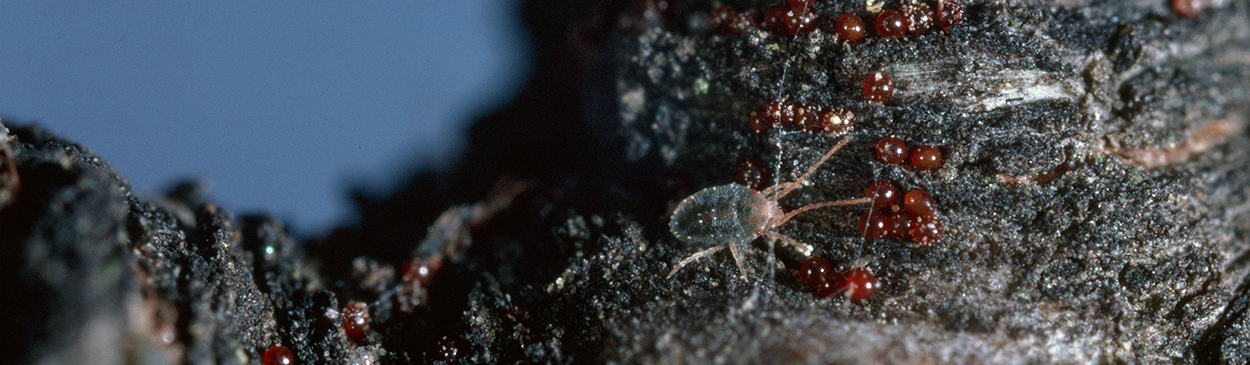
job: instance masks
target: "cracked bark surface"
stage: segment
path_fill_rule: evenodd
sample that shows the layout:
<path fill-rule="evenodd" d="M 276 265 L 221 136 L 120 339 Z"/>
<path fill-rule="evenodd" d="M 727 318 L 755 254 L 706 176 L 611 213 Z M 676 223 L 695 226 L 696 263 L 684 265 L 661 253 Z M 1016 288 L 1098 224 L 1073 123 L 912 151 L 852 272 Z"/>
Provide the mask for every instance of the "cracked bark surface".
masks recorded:
<path fill-rule="evenodd" d="M 37 334 L 17 340 L 26 362 L 257 363 L 266 346 L 289 346 L 301 363 L 1176 363 L 1243 363 L 1250 359 L 1250 189 L 1250 142 L 1244 131 L 1250 107 L 1250 4 L 1215 0 L 1197 19 L 1179 19 L 1160 1 L 968 1 L 964 21 L 943 32 L 845 45 L 829 32 L 838 13 L 866 13 L 863 1 L 817 1 L 818 31 L 789 37 L 758 30 L 717 36 L 706 21 L 710 2 L 675 2 L 661 11 L 653 2 L 528 1 L 521 9 L 537 45 L 536 72 L 516 101 L 474 124 L 466 153 L 449 171 L 417 172 L 403 188 L 383 196 L 355 193 L 361 222 L 300 242 L 271 217 L 235 216 L 217 207 L 193 184 L 177 186 L 163 197 L 139 197 L 97 157 L 34 126 L 9 129 L 0 152 L 0 233 L 8 290 L 27 293 L 4 323 Z M 788 127 L 755 134 L 744 123 L 751 111 L 776 99 L 853 111 L 853 141 L 780 204 L 786 211 L 811 203 L 857 197 L 876 179 L 932 193 L 947 234 L 931 248 L 891 239 L 865 240 L 855 227 L 864 208 L 813 210 L 778 228 L 780 233 L 806 243 L 840 270 L 862 265 L 877 274 L 882 289 L 864 302 L 821 297 L 791 274 L 803 256 L 779 245 L 773 265 L 761 240 L 744 254 L 752 274 L 742 281 L 727 251 L 701 259 L 669 278 L 672 265 L 700 249 L 682 244 L 668 230 L 669 208 L 702 188 L 729 183 L 737 165 L 750 158 L 766 166 L 773 183 L 793 181 L 838 138 Z M 947 160 L 933 173 L 882 163 L 870 157 L 875 140 L 888 135 L 941 148 Z M 349 300 L 369 303 L 373 324 L 361 340 L 348 339 L 339 328 L 337 313 Z M 882 104 L 863 100 L 863 75 L 884 71 L 895 80 L 895 96 Z M 401 263 L 415 256 L 442 264 L 428 282 L 405 280 Z M 759 11 L 778 4 L 743 0 L 723 4 Z"/>

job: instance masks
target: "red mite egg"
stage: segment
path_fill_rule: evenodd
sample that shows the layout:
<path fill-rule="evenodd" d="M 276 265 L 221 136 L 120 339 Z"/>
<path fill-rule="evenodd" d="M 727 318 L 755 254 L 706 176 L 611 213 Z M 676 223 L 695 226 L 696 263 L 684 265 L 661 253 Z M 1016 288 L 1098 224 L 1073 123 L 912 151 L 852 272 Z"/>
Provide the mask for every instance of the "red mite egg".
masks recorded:
<path fill-rule="evenodd" d="M 763 190 L 765 180 L 766 182 L 765 172 L 760 163 L 754 160 L 745 160 L 738 168 L 735 174 L 735 181 L 740 184 L 757 191 Z"/>
<path fill-rule="evenodd" d="M 1170 6 L 1176 15 L 1183 18 L 1195 18 L 1201 11 L 1204 6 L 1205 8 L 1205 0 L 1170 0 Z"/>
<path fill-rule="evenodd" d="M 784 6 L 779 6 L 768 9 L 765 13 L 761 25 L 761 27 L 767 30 L 777 33 L 783 33 L 785 30 L 786 19 L 791 16 L 791 9 Z"/>
<path fill-rule="evenodd" d="M 820 111 L 815 108 L 799 105 L 797 105 L 793 108 L 794 112 L 794 116 L 791 122 L 795 125 L 810 129 L 818 128 Z"/>
<path fill-rule="evenodd" d="M 795 36 L 801 33 L 810 32 L 815 29 L 815 25 L 816 15 L 807 8 L 788 8 L 784 6 L 779 6 L 769 9 L 764 16 L 763 27 L 776 33 Z"/>
<path fill-rule="evenodd" d="M 795 9 L 806 9 L 810 7 L 813 1 L 814 0 L 787 0 L 788 4 Z"/>
<path fill-rule="evenodd" d="M 406 261 L 402 264 L 402 279 L 406 282 L 410 282 L 417 279 L 423 286 L 428 286 L 432 280 L 433 276 L 441 267 L 441 260 L 432 260 L 425 258 L 413 258 Z"/>
<path fill-rule="evenodd" d="M 887 136 L 878 141 L 875 147 L 875 157 L 882 162 L 893 164 L 902 164 L 908 159 L 908 148 L 906 144 L 901 138 L 894 136 Z"/>
<path fill-rule="evenodd" d="M 795 105 L 784 100 L 775 100 L 764 107 L 765 115 L 772 120 L 772 126 L 781 126 L 793 124 L 795 120 L 796 109 Z"/>
<path fill-rule="evenodd" d="M 713 10 L 709 15 L 709 21 L 713 30 L 717 33 L 723 35 L 735 34 L 739 31 L 736 26 L 739 21 L 737 11 L 729 6 L 720 6 Z"/>
<path fill-rule="evenodd" d="M 799 272 L 799 277 L 805 284 L 819 284 L 825 282 L 826 277 L 831 270 L 826 260 L 820 257 L 810 257 L 802 262 Z"/>
<path fill-rule="evenodd" d="M 820 283 L 816 284 L 818 294 L 823 297 L 829 297 L 846 293 L 846 280 L 843 274 L 837 272 L 829 269 L 824 279 Z"/>
<path fill-rule="evenodd" d="M 870 210 L 861 217 L 860 222 L 861 232 L 869 239 L 880 239 L 886 237 L 889 232 L 886 216 L 882 212 L 875 210 Z"/>
<path fill-rule="evenodd" d="M 957 1 L 943 0 L 939 0 L 937 8 L 937 23 L 941 28 L 943 30 L 948 30 L 950 26 L 962 22 L 964 15 L 964 10 L 961 4 Z"/>
<path fill-rule="evenodd" d="M 913 148 L 910 154 L 910 162 L 911 166 L 919 170 L 926 171 L 936 170 L 941 164 L 943 160 L 942 152 L 937 148 L 930 146 L 918 146 Z"/>
<path fill-rule="evenodd" d="M 769 115 L 776 115 L 776 120 L 775 125 L 789 126 L 798 124 L 800 107 L 785 100 L 778 100 L 769 104 Z"/>
<path fill-rule="evenodd" d="M 845 274 L 846 290 L 847 295 L 855 300 L 863 300 L 872 296 L 878 289 L 879 283 L 875 276 L 867 270 L 862 268 L 855 268 Z"/>
<path fill-rule="evenodd" d="M 815 28 L 816 15 L 807 8 L 794 8 L 788 13 L 784 21 L 785 34 L 792 36 L 796 36 L 801 33 L 807 33 L 813 31 Z"/>
<path fill-rule="evenodd" d="M 931 245 L 941 239 L 944 234 L 944 228 L 941 221 L 931 216 L 916 215 L 908 232 L 913 241 L 926 246 Z"/>
<path fill-rule="evenodd" d="M 867 190 L 866 197 L 870 199 L 874 208 L 879 209 L 887 209 L 897 204 L 898 195 L 896 186 L 889 181 L 883 180 L 879 180 L 870 184 Z"/>
<path fill-rule="evenodd" d="M 838 37 L 850 43 L 855 43 L 860 41 L 864 38 L 865 30 L 865 24 L 861 18 L 853 14 L 842 14 L 837 20 L 835 24 L 835 30 Z"/>
<path fill-rule="evenodd" d="M 758 20 L 760 16 L 759 11 L 752 9 L 741 12 L 738 15 L 738 19 L 734 26 L 735 30 L 738 32 L 743 32 L 752 29 L 758 28 Z"/>
<path fill-rule="evenodd" d="M 877 34 L 883 37 L 900 37 L 906 33 L 909 27 L 907 18 L 900 12 L 896 10 L 891 9 L 881 12 L 874 21 Z"/>
<path fill-rule="evenodd" d="M 914 215 L 906 211 L 900 211 L 888 217 L 889 237 L 897 239 L 910 239 L 910 229 L 914 219 Z"/>
<path fill-rule="evenodd" d="M 928 30 L 931 26 L 933 22 L 933 12 L 929 6 L 923 3 L 917 3 L 906 5 L 901 8 L 904 15 L 908 22 L 908 32 L 913 35 L 918 35 Z"/>
<path fill-rule="evenodd" d="M 803 108 L 787 101 L 779 99 L 769 103 L 755 110 L 748 116 L 747 121 L 748 128 L 752 131 L 758 134 L 762 134 L 774 128 L 784 126 L 793 125 L 800 122 L 800 112 Z"/>
<path fill-rule="evenodd" d="M 923 216 L 933 216 L 935 213 L 935 208 L 933 200 L 930 194 L 923 190 L 910 190 L 903 196 L 904 205 L 908 211 L 916 215 Z"/>
<path fill-rule="evenodd" d="M 747 125 L 748 129 L 757 134 L 763 134 L 775 127 L 773 120 L 766 115 L 765 108 L 761 108 L 751 112 L 747 119 Z"/>
<path fill-rule="evenodd" d="M 889 76 L 879 72 L 877 72 L 868 76 L 865 81 L 863 89 L 864 94 L 867 100 L 871 102 L 883 102 L 891 98 L 894 91 L 894 85 Z"/>
<path fill-rule="evenodd" d="M 291 365 L 295 363 L 294 356 L 290 350 L 285 347 L 280 345 L 269 347 L 262 356 L 262 363 L 265 365 Z"/>
<path fill-rule="evenodd" d="M 809 130 L 820 131 L 836 136 L 844 134 L 854 126 L 855 120 L 854 114 L 848 110 L 841 108 L 833 108 L 821 113 L 816 124 L 809 126 Z"/>
<path fill-rule="evenodd" d="M 367 331 L 370 324 L 370 318 L 368 312 L 368 306 L 364 303 L 352 301 L 347 304 L 341 312 L 342 322 L 341 326 L 348 338 L 354 341 L 358 341 L 363 338 L 364 333 Z"/>

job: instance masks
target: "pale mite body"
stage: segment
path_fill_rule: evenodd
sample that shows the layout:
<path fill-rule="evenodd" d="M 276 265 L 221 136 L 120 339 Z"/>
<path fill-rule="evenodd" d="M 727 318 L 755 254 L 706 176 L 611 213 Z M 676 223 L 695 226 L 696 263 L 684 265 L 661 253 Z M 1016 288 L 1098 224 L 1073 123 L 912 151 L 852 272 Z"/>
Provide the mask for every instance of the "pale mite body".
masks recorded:
<path fill-rule="evenodd" d="M 786 213 L 778 206 L 778 201 L 798 187 L 820 166 L 837 151 L 852 139 L 847 137 L 833 147 L 800 177 L 793 182 L 776 184 L 761 191 L 755 191 L 743 185 L 732 184 L 709 187 L 692 194 L 679 203 L 672 214 L 669 227 L 672 234 L 684 242 L 710 248 L 702 250 L 677 263 L 667 276 L 671 277 L 687 264 L 728 247 L 745 280 L 747 273 L 742 261 L 741 251 L 758 237 L 763 236 L 769 239 L 770 245 L 779 240 L 791 246 L 806 255 L 813 251 L 810 246 L 776 232 L 776 228 L 800 213 L 823 207 L 869 203 L 869 198 L 850 199 L 819 203 L 802 207 Z"/>

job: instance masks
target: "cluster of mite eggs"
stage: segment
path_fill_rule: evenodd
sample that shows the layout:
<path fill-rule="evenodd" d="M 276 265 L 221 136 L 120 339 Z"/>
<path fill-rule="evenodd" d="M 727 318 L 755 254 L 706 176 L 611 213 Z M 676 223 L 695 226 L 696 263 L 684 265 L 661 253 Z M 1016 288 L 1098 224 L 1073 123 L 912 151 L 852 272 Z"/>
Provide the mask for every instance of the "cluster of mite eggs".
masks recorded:
<path fill-rule="evenodd" d="M 341 319 L 340 325 L 343 332 L 346 337 L 354 342 L 360 342 L 364 337 L 369 327 L 371 321 L 368 311 L 368 305 L 364 303 L 352 301 L 347 304 L 340 313 Z M 275 345 L 268 348 L 262 355 L 261 360 L 263 365 L 290 365 L 295 364 L 295 359 L 294 355 L 287 347 L 280 345 Z"/>
<path fill-rule="evenodd" d="M 768 103 L 752 111 L 746 121 L 748 129 L 756 134 L 762 135 L 775 128 L 797 127 L 813 132 L 822 132 L 832 136 L 840 136 L 848 132 L 855 125 L 855 113 L 843 108 L 801 104 L 779 99 Z M 892 97 L 894 90 L 893 80 L 887 75 L 879 71 L 865 77 L 863 89 L 865 99 L 872 102 L 883 102 Z"/>
<path fill-rule="evenodd" d="M 753 29 L 762 29 L 783 35 L 794 36 L 816 30 L 818 17 L 810 8 L 814 0 L 787 0 L 787 4 L 770 8 L 761 15 L 758 11 L 750 10 L 739 12 L 731 6 L 725 5 L 716 8 L 709 15 L 711 27 L 717 34 L 727 35 L 740 33 Z M 884 38 L 897 38 L 909 34 L 916 35 L 924 33 L 935 25 L 944 30 L 963 21 L 964 13 L 962 5 L 957 1 L 937 0 L 935 8 L 930 8 L 927 4 L 920 2 L 904 5 L 900 10 L 888 9 L 877 14 L 873 20 L 873 27 L 877 35 Z M 833 32 L 841 39 L 851 43 L 861 42 L 867 34 L 865 21 L 859 16 L 851 13 L 846 13 L 839 16 L 833 26 Z"/>
<path fill-rule="evenodd" d="M 890 181 L 880 180 L 869 185 L 866 195 L 873 205 L 860 219 L 861 231 L 867 239 L 889 238 L 910 241 L 926 246 L 934 244 L 944 236 L 944 225 L 935 215 L 935 207 L 932 196 L 923 189 L 912 189 L 900 195 L 898 187 Z M 796 126 L 815 132 L 821 131 L 835 135 L 843 134 L 854 125 L 854 113 L 841 108 L 829 108 L 791 103 L 783 99 L 766 104 L 752 112 L 746 121 L 748 129 L 757 134 L 763 134 L 774 128 Z M 954 1 L 938 0 L 935 11 L 922 2 L 904 5 L 898 10 L 888 9 L 877 14 L 873 24 L 878 36 L 885 38 L 897 38 L 907 34 L 918 35 L 928 30 L 936 23 L 943 31 L 962 21 L 964 14 L 962 5 Z M 860 267 L 844 273 L 833 272 L 823 258 L 813 257 L 805 260 L 798 275 L 803 282 L 816 285 L 822 297 L 842 293 L 856 300 L 869 298 L 876 290 L 876 280 L 868 270 Z M 901 138 L 888 135 L 875 145 L 875 158 L 882 162 L 910 167 L 918 171 L 932 171 L 940 167 L 943 157 L 940 148 L 924 145 L 909 148 Z M 811 0 L 787 0 L 788 5 L 771 8 L 764 15 L 759 27 L 776 33 L 793 36 L 815 30 L 817 17 L 810 10 Z M 721 35 L 738 33 L 757 27 L 758 13 L 752 10 L 740 13 L 728 6 L 720 6 L 711 13 L 712 28 Z M 865 99 L 871 102 L 884 102 L 892 97 L 895 88 L 889 75 L 878 72 L 865 77 L 863 92 Z M 862 41 L 866 33 L 864 21 L 856 14 L 843 14 L 836 20 L 834 32 L 841 39 L 853 44 Z M 738 183 L 762 191 L 768 178 L 759 161 L 747 160 L 738 167 L 734 177 Z M 1170 0 L 1171 9 L 1181 18 L 1196 18 L 1204 9 L 1207 0 Z"/>
<path fill-rule="evenodd" d="M 356 301 L 349 301 L 339 313 L 340 319 L 340 328 L 347 339 L 354 342 L 359 343 L 364 340 L 372 321 L 369 312 L 368 304 Z M 428 286 L 431 282 L 434 275 L 441 267 L 441 260 L 434 259 L 414 258 L 408 260 L 401 264 L 401 277 L 404 282 L 418 282 L 424 286 Z M 261 358 L 263 365 L 290 365 L 295 363 L 295 358 L 293 354 L 287 347 L 280 345 L 274 345 L 265 350 Z"/>
<path fill-rule="evenodd" d="M 758 12 L 750 10 L 741 13 L 726 4 L 711 11 L 710 20 L 713 28 L 717 33 L 725 35 L 739 33 L 751 29 L 760 28 L 780 34 L 794 36 L 815 30 L 817 17 L 811 10 L 812 0 L 788 0 L 786 5 L 774 7 L 765 12 L 761 22 L 757 22 Z M 962 5 L 956 1 L 938 0 L 935 11 L 922 1 L 902 6 L 900 10 L 888 9 L 881 12 L 874 17 L 874 28 L 879 36 L 885 38 L 897 38 L 908 34 L 917 35 L 926 32 L 935 24 L 944 30 L 963 21 L 964 13 Z M 864 77 L 863 94 L 867 100 L 873 102 L 885 102 L 892 97 L 894 90 L 893 80 L 884 73 L 877 72 Z M 865 23 L 858 15 L 847 13 L 839 16 L 834 26 L 834 32 L 841 39 L 851 43 L 861 42 L 866 36 Z M 757 133 L 762 126 L 751 126 Z"/>
<path fill-rule="evenodd" d="M 814 285 L 818 294 L 824 297 L 830 297 L 843 296 L 855 300 L 864 300 L 869 298 L 878 290 L 879 282 L 873 273 L 867 269 L 862 267 L 853 268 L 845 272 L 840 272 L 832 269 L 828 262 L 824 258 L 812 256 L 806 259 L 801 263 L 799 271 L 795 273 L 799 280 L 805 284 Z"/>
<path fill-rule="evenodd" d="M 866 198 L 872 205 L 859 221 L 865 238 L 872 239 L 889 238 L 907 240 L 927 246 L 936 243 L 944 234 L 943 223 L 934 216 L 935 208 L 931 194 L 917 188 L 902 195 L 901 203 L 897 187 L 892 182 L 882 180 L 872 183 L 867 190 Z M 821 132 L 833 136 L 846 134 L 855 124 L 855 114 L 843 108 L 801 104 L 779 99 L 764 105 L 751 112 L 746 121 L 747 129 L 760 136 L 773 129 L 794 127 L 812 132 Z M 832 270 L 823 258 L 813 257 L 805 261 L 799 275 L 803 282 L 817 286 L 817 292 L 826 297 L 842 294 L 854 300 L 868 299 L 877 291 L 878 282 L 870 270 L 860 267 L 843 273 Z M 890 164 L 904 164 L 919 171 L 931 171 L 937 169 L 943 160 L 941 150 L 931 146 L 917 146 L 911 149 L 898 137 L 888 136 L 876 144 L 877 159 Z M 769 178 L 761 163 L 749 158 L 738 166 L 734 176 L 736 182 L 757 191 L 763 191 Z M 891 98 L 894 90 L 893 82 L 888 75 L 878 72 L 865 77 L 863 91 L 865 99 L 871 102 L 884 102 Z M 904 13 L 911 17 L 928 10 L 922 3 L 904 6 Z M 802 4 L 792 3 L 789 12 L 808 11 Z M 888 10 L 878 21 L 891 19 L 898 11 Z M 950 9 L 957 9 L 961 20 L 962 8 L 956 3 L 950 2 Z M 916 22 L 921 25 L 915 33 L 922 32 L 930 27 L 928 23 Z M 722 6 L 718 11 L 721 17 L 727 14 Z M 844 19 L 859 20 L 856 16 L 849 14 Z M 917 16 L 927 22 L 931 17 Z M 944 30 L 951 23 L 943 23 Z M 883 35 L 892 33 L 878 32 Z"/>
<path fill-rule="evenodd" d="M 936 215 L 936 205 L 930 193 L 922 189 L 913 189 L 900 196 L 899 190 L 895 184 L 886 180 L 879 180 L 869 185 L 865 195 L 871 207 L 860 219 L 861 231 L 867 239 L 880 239 L 887 238 L 910 241 L 925 246 L 933 245 L 944 236 L 944 225 Z M 828 297 L 840 295 L 856 300 L 863 300 L 872 296 L 878 288 L 878 280 L 867 268 L 859 267 L 842 273 L 832 270 L 825 259 L 818 257 L 810 257 L 803 262 L 797 275 L 803 283 L 814 285 L 821 296 Z M 874 148 L 874 157 L 881 162 L 906 166 L 919 171 L 932 171 L 940 167 L 943 157 L 940 149 L 926 145 L 917 146 L 910 149 L 902 139 L 895 136 L 887 136 L 878 141 Z M 740 165 L 735 173 L 735 182 L 755 190 L 762 190 L 767 179 L 766 172 L 758 161 L 748 160 Z"/>
<path fill-rule="evenodd" d="M 748 129 L 756 134 L 762 135 L 775 128 L 797 127 L 813 132 L 821 132 L 833 136 L 845 135 L 855 124 L 855 114 L 847 109 L 835 107 L 829 107 L 796 103 L 783 99 L 779 99 L 768 103 L 752 111 L 746 121 Z M 893 96 L 894 85 L 890 77 L 884 73 L 876 72 L 866 77 L 863 89 L 866 100 L 874 102 L 884 102 Z"/>
<path fill-rule="evenodd" d="M 854 125 L 855 119 L 854 113 L 842 108 L 828 108 L 820 106 L 800 104 L 781 99 L 769 103 L 751 112 L 746 121 L 748 129 L 757 134 L 763 134 L 774 128 L 790 127 L 794 126 L 814 132 L 823 132 L 835 136 L 843 135 Z"/>
<path fill-rule="evenodd" d="M 860 225 L 866 238 L 873 239 L 889 238 L 908 239 L 923 245 L 931 245 L 943 236 L 943 225 L 934 215 L 936 210 L 932 197 L 926 190 L 914 189 L 903 194 L 900 201 L 897 187 L 892 182 L 881 180 L 869 185 L 866 195 L 872 203 L 872 208 L 861 217 Z M 810 131 L 839 135 L 844 134 L 855 124 L 854 114 L 847 109 L 805 105 L 777 100 L 752 112 L 747 122 L 749 130 L 761 135 L 774 128 L 796 126 Z M 787 0 L 788 6 L 773 7 L 764 13 L 762 22 L 758 21 L 759 12 L 752 10 L 740 13 L 729 6 L 720 6 L 710 14 L 713 29 L 723 36 L 757 28 L 791 36 L 815 30 L 817 17 L 810 9 L 813 0 Z M 907 34 L 918 35 L 930 29 L 936 23 L 943 31 L 963 20 L 963 6 L 955 1 L 937 0 L 936 12 L 923 2 L 904 5 L 899 10 L 887 9 L 876 15 L 872 24 L 878 36 L 885 38 L 898 38 Z M 802 283 L 814 285 L 822 297 L 843 296 L 857 301 L 869 298 L 878 290 L 879 281 L 867 268 L 858 267 L 842 272 L 833 270 L 825 258 L 812 256 L 804 260 L 795 274 Z M 906 165 L 920 171 L 933 171 L 942 164 L 942 152 L 935 147 L 922 145 L 909 149 L 901 138 L 890 136 L 881 139 L 875 146 L 875 158 L 884 163 Z M 356 343 L 362 341 L 370 325 L 367 303 L 351 301 L 340 312 L 342 329 L 345 336 Z M 428 286 L 441 261 L 413 258 L 400 265 L 404 282 L 418 281 Z M 849 13 L 838 16 L 833 29 L 839 38 L 851 43 L 861 42 L 866 36 L 865 24 L 861 17 Z M 880 72 L 865 76 L 864 93 L 866 100 L 883 103 L 893 95 L 893 83 L 889 76 Z M 737 182 L 756 190 L 762 190 L 768 178 L 761 164 L 754 160 L 747 160 L 739 166 L 734 178 Z M 263 365 L 295 365 L 295 355 L 285 346 L 275 345 L 266 349 L 261 358 Z M 1169 6 L 1180 18 L 1196 18 L 1207 5 L 1207 0 L 1171 0 Z M 443 338 L 442 347 L 455 348 L 444 344 L 450 338 Z"/>
<path fill-rule="evenodd" d="M 935 216 L 936 210 L 932 196 L 924 189 L 912 189 L 900 196 L 898 186 L 887 180 L 879 180 L 869 185 L 866 195 L 870 199 L 872 208 L 860 218 L 860 227 L 865 237 L 871 239 L 891 238 L 910 241 L 926 246 L 931 245 L 941 239 L 944 234 L 944 224 Z M 914 147 L 909 151 L 905 142 L 896 136 L 887 136 L 878 141 L 874 149 L 876 159 L 889 164 L 906 164 L 912 168 L 921 171 L 932 171 L 940 167 L 943 158 L 940 148 L 924 145 Z"/>

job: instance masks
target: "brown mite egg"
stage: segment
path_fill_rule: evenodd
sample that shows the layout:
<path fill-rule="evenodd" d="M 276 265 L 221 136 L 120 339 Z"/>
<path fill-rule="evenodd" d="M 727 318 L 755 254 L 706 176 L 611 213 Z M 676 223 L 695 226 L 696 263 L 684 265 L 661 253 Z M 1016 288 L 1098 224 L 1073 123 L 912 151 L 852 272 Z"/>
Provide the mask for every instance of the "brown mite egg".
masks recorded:
<path fill-rule="evenodd" d="M 948 30 L 951 25 L 958 24 L 964 19 L 964 10 L 962 5 L 958 1 L 944 0 L 939 0 L 936 12 L 936 23 L 940 26 L 943 31 Z"/>
<path fill-rule="evenodd" d="M 352 301 L 345 306 L 341 313 L 342 320 L 341 326 L 347 337 L 353 341 L 359 342 L 363 337 L 365 333 L 368 329 L 371 321 L 368 312 L 368 306 L 364 303 Z"/>
<path fill-rule="evenodd" d="M 790 36 L 796 36 L 801 33 L 808 33 L 814 30 L 817 17 L 810 9 L 804 8 L 795 8 L 786 14 L 787 16 L 783 21 L 785 33 Z"/>
<path fill-rule="evenodd" d="M 882 212 L 875 210 L 869 210 L 861 217 L 860 222 L 861 231 L 867 239 L 880 239 L 886 237 L 889 232 L 886 216 Z"/>
<path fill-rule="evenodd" d="M 800 127 L 813 132 L 823 131 L 834 136 L 844 135 L 854 125 L 854 114 L 842 108 L 825 109 L 821 107 L 794 103 L 782 99 L 778 99 L 756 109 L 748 116 L 746 122 L 749 130 L 757 134 L 764 134 L 774 128 L 789 127 Z"/>
<path fill-rule="evenodd" d="M 844 275 L 833 270 L 828 270 L 827 273 L 820 283 L 816 284 L 818 294 L 823 297 L 830 297 L 838 295 L 845 294 L 847 283 Z"/>
<path fill-rule="evenodd" d="M 794 111 L 794 116 L 790 122 L 791 124 L 808 129 L 813 129 L 818 127 L 820 115 L 820 111 L 818 108 L 801 105 L 795 105 L 793 109 Z"/>
<path fill-rule="evenodd" d="M 917 35 L 926 31 L 932 26 L 933 20 L 933 12 L 929 6 L 923 3 L 915 3 L 906 5 L 901 8 L 904 15 L 908 22 L 908 32 L 913 35 Z"/>
<path fill-rule="evenodd" d="M 749 159 L 740 164 L 736 171 L 734 176 L 737 183 L 757 191 L 762 190 L 766 181 L 766 173 L 763 168 L 761 163 L 757 161 Z"/>
<path fill-rule="evenodd" d="M 909 151 L 907 145 L 901 138 L 894 136 L 887 136 L 878 141 L 875 147 L 875 157 L 882 162 L 893 164 L 901 164 L 907 161 Z"/>
<path fill-rule="evenodd" d="M 759 26 L 759 22 L 760 14 L 758 10 L 752 9 L 738 13 L 738 21 L 734 24 L 734 28 L 739 32 L 745 32 L 749 30 L 757 29 Z"/>
<path fill-rule="evenodd" d="M 894 214 L 893 214 L 888 217 L 888 224 L 889 232 L 888 237 L 896 239 L 910 239 L 910 230 L 912 223 L 915 219 L 913 214 L 906 211 L 900 211 Z"/>
<path fill-rule="evenodd" d="M 808 130 L 824 132 L 833 136 L 840 136 L 848 132 L 855 125 L 855 116 L 851 111 L 841 108 L 831 108 L 831 109 L 821 112 L 817 121 L 814 125 L 809 125 Z"/>
<path fill-rule="evenodd" d="M 907 18 L 900 12 L 896 10 L 890 9 L 882 12 L 876 17 L 874 22 L 876 33 L 882 37 L 900 37 L 906 34 L 909 26 Z"/>
<path fill-rule="evenodd" d="M 776 33 L 781 34 L 785 32 L 785 26 L 786 20 L 790 15 L 791 11 L 788 7 L 782 6 L 779 6 L 768 9 L 764 14 L 761 24 L 761 28 Z"/>
<path fill-rule="evenodd" d="M 846 295 L 855 300 L 864 300 L 870 298 L 878 289 L 879 283 L 876 277 L 866 269 L 862 268 L 855 268 L 845 274 Z"/>
<path fill-rule="evenodd" d="M 783 6 L 772 7 L 765 13 L 762 27 L 775 33 L 792 36 L 813 31 L 815 28 L 816 15 L 807 8 L 790 8 Z"/>
<path fill-rule="evenodd" d="M 1189 19 L 1196 18 L 1205 6 L 1206 0 L 1170 0 L 1170 6 L 1176 15 L 1182 18 L 1187 18 Z"/>
<path fill-rule="evenodd" d="M 788 4 L 795 9 L 806 9 L 810 7 L 815 0 L 787 0 Z"/>
<path fill-rule="evenodd" d="M 794 104 L 782 99 L 769 103 L 766 107 L 766 115 L 773 119 L 773 126 L 785 126 L 794 124 L 798 108 Z"/>
<path fill-rule="evenodd" d="M 932 146 L 923 145 L 913 148 L 910 154 L 910 163 L 913 168 L 923 171 L 930 171 L 935 170 L 941 166 L 943 160 L 943 156 L 941 150 Z"/>
<path fill-rule="evenodd" d="M 774 101 L 760 107 L 755 110 L 748 116 L 747 123 L 748 128 L 753 132 L 757 134 L 763 134 L 774 128 L 778 127 L 788 121 L 793 119 L 794 107 L 784 100 L 774 100 Z"/>
<path fill-rule="evenodd" d="M 746 121 L 747 126 L 749 130 L 756 134 L 764 134 L 776 126 L 771 118 L 765 114 L 766 112 L 763 107 L 751 112 Z"/>
<path fill-rule="evenodd" d="M 908 234 L 914 242 L 927 246 L 935 243 L 943 237 L 944 233 L 944 228 L 942 222 L 935 217 L 929 216 L 916 215 L 909 229 Z"/>
<path fill-rule="evenodd" d="M 807 284 L 820 284 L 825 282 L 827 274 L 832 271 L 827 261 L 820 257 L 809 257 L 801 263 L 799 273 L 798 272 L 800 280 Z"/>
<path fill-rule="evenodd" d="M 287 348 L 280 345 L 275 345 L 266 350 L 262 357 L 262 363 L 265 365 L 291 365 L 295 363 L 294 354 Z"/>
<path fill-rule="evenodd" d="M 864 84 L 863 91 L 866 99 L 871 102 L 884 102 L 888 100 L 892 97 L 894 90 L 894 86 L 893 82 L 889 76 L 880 72 L 876 72 L 867 77 Z"/>
<path fill-rule="evenodd" d="M 867 190 L 866 197 L 872 202 L 872 206 L 877 209 L 887 209 L 897 204 L 898 195 L 896 186 L 891 182 L 886 180 L 879 180 L 870 184 Z"/>
<path fill-rule="evenodd" d="M 713 10 L 709 15 L 709 20 L 711 27 L 717 34 L 728 35 L 739 32 L 736 25 L 739 21 L 738 16 L 738 12 L 733 8 L 727 5 L 723 5 Z"/>
<path fill-rule="evenodd" d="M 845 40 L 849 43 L 856 43 L 862 40 L 865 34 L 865 25 L 863 21 L 859 16 L 852 14 L 842 14 L 837 20 L 835 24 L 835 31 L 839 39 Z"/>
<path fill-rule="evenodd" d="M 904 205 L 907 210 L 912 213 L 919 216 L 934 216 L 936 209 L 932 197 L 927 191 L 918 189 L 908 191 L 903 198 Z"/>
<path fill-rule="evenodd" d="M 847 42 L 858 42 L 864 39 L 864 20 L 860 19 L 859 15 L 851 14 L 844 14 L 838 17 L 838 21 L 834 22 L 834 33 L 838 34 L 838 38 Z"/>
<path fill-rule="evenodd" d="M 402 264 L 402 277 L 403 281 L 408 282 L 415 280 L 419 281 L 424 286 L 429 286 L 433 277 L 441 267 L 442 261 L 440 256 L 436 258 L 413 258 L 406 261 Z"/>

